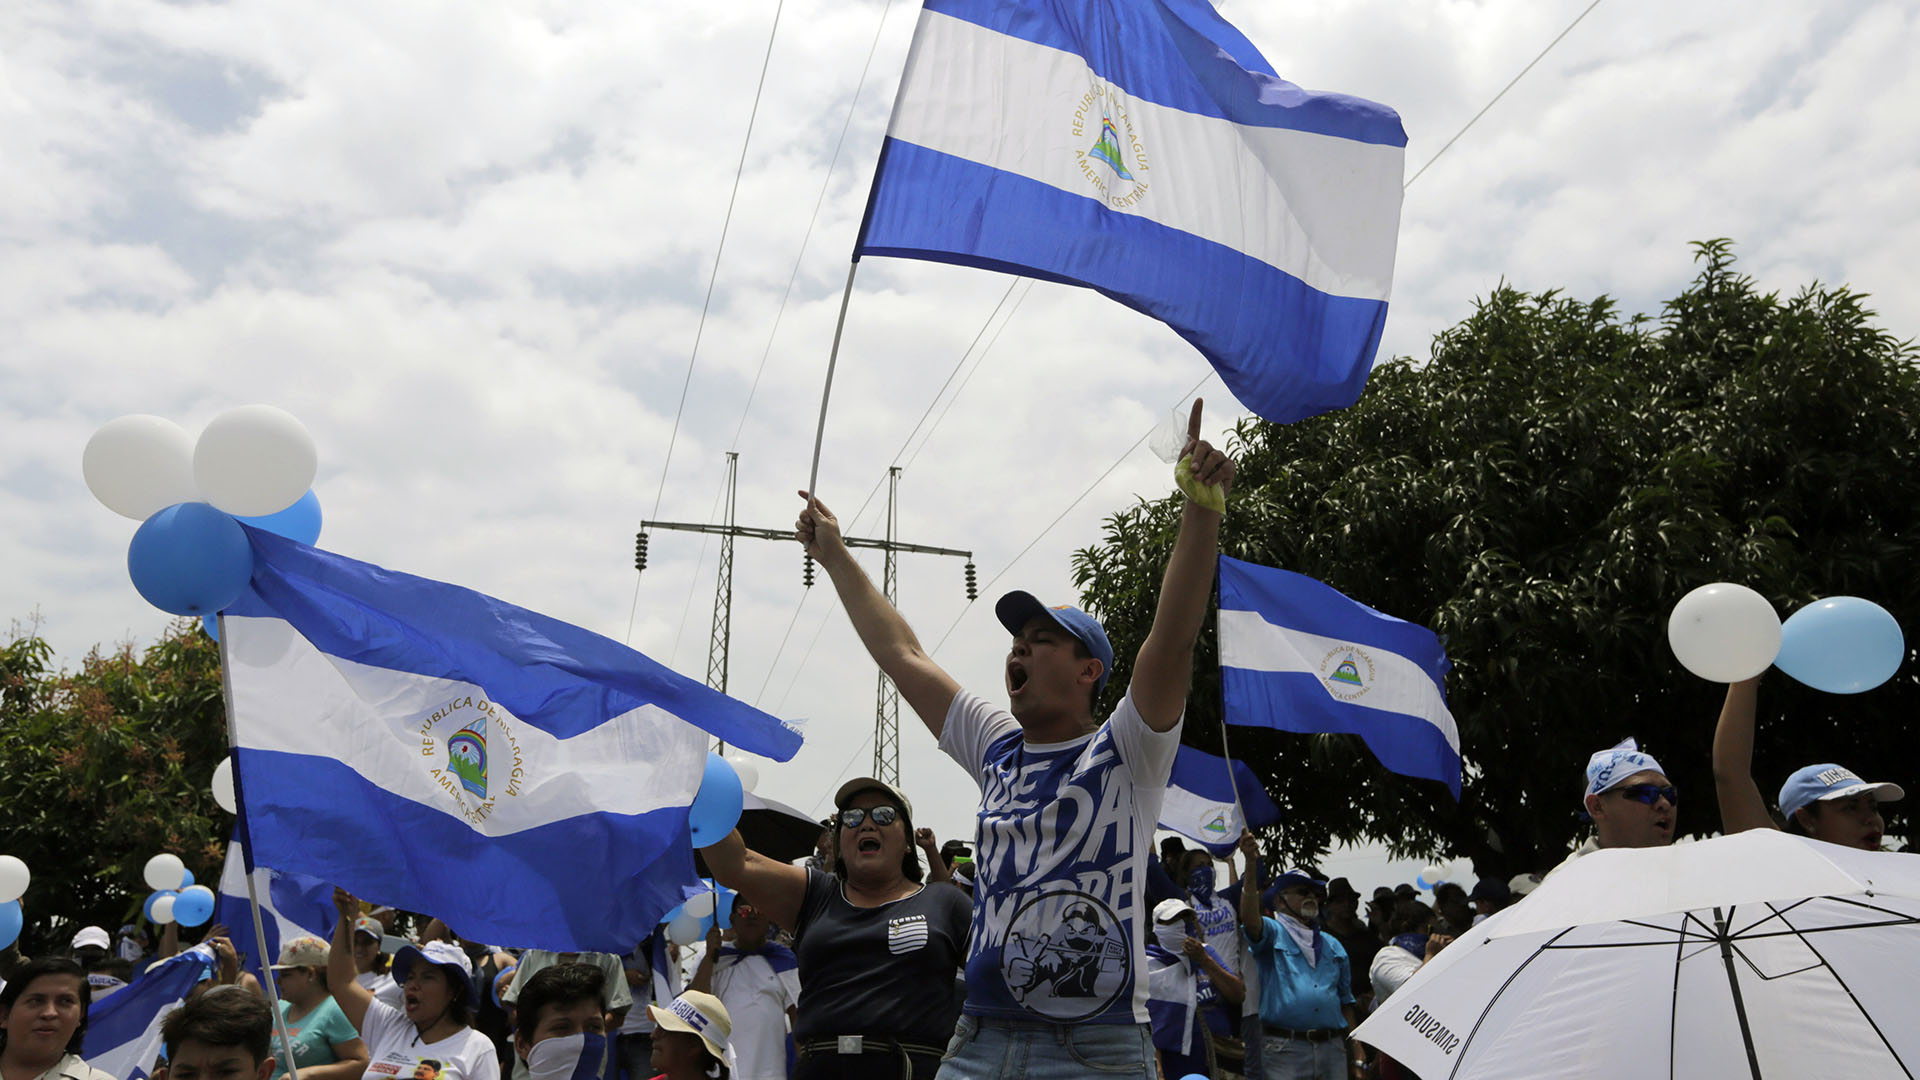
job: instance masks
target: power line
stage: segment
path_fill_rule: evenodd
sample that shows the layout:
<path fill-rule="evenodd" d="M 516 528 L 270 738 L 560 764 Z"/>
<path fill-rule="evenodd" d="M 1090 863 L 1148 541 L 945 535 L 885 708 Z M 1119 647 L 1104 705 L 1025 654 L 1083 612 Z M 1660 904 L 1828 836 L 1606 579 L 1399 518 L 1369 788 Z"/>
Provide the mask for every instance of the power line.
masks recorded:
<path fill-rule="evenodd" d="M 1403 190 L 1409 187 L 1429 168 L 1510 90 L 1593 10 L 1599 6 L 1600 0 L 1593 1 L 1554 38 L 1537 55 L 1430 158 L 1403 184 Z"/>

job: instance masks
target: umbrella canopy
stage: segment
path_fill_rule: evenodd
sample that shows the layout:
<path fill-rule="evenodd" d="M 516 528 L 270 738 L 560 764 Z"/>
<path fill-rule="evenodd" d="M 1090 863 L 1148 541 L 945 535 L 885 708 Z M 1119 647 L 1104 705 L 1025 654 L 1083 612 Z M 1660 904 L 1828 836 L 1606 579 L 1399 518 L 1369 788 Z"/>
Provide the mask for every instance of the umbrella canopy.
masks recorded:
<path fill-rule="evenodd" d="M 1767 829 L 1665 848 L 1597 851 L 1559 870 L 1520 903 L 1484 921 L 1420 969 L 1357 1030 L 1355 1037 L 1388 1053 L 1424 1080 L 1597 1077 L 1911 1078 L 1920 1072 L 1920 975 L 1920 858 L 1844 848 Z"/>

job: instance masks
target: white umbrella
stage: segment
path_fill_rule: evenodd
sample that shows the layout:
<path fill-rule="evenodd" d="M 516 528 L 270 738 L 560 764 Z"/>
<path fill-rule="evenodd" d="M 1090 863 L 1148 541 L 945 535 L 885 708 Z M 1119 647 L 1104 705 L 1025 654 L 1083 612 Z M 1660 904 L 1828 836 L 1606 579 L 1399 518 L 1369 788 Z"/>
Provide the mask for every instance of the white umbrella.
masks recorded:
<path fill-rule="evenodd" d="M 1596 851 L 1559 871 L 1521 902 L 1480 924 L 1418 971 L 1355 1032 L 1357 1038 L 1388 1053 L 1424 1080 L 1721 1078 L 1913 1078 L 1920 1063 L 1920 857 L 1853 850 L 1765 829 L 1668 848 Z"/>

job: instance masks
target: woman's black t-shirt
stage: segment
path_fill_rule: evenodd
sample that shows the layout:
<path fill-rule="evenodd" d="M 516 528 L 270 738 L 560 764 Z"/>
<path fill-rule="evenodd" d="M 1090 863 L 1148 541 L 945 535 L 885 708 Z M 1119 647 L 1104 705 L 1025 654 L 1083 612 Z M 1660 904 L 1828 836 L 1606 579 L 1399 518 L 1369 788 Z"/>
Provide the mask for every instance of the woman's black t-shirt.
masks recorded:
<path fill-rule="evenodd" d="M 870 909 L 848 903 L 838 877 L 811 870 L 794 932 L 801 990 L 793 1033 L 798 1041 L 849 1035 L 890 1038 L 943 1049 L 952 1035 L 960 1012 L 954 983 L 965 963 L 972 903 L 965 891 L 943 883 L 926 884 L 916 894 Z"/>

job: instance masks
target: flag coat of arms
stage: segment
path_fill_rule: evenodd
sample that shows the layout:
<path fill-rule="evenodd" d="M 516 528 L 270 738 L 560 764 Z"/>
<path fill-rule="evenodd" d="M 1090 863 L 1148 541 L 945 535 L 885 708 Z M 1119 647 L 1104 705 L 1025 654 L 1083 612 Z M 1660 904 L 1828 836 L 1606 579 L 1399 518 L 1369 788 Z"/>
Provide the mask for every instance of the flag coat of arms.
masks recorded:
<path fill-rule="evenodd" d="M 1252 45 L 1203 0 L 926 0 L 911 48 L 855 253 L 953 262 L 1090 287 L 1167 324 L 1205 355 L 1240 402 L 1264 418 L 1285 423 L 1352 404 L 1364 386 L 1384 325 L 1396 248 L 1406 136 L 1395 111 L 1343 94 L 1307 91 L 1281 79 Z"/>
<path fill-rule="evenodd" d="M 1378 612 L 1305 575 L 1220 556 L 1218 634 L 1224 716 L 1227 722 L 1306 733 L 1359 734 L 1382 765 L 1399 774 L 1443 781 L 1458 800 L 1462 766 L 1458 729 L 1445 701 L 1444 677 L 1451 665 L 1437 636 L 1424 627 Z"/>
<path fill-rule="evenodd" d="M 782 761 L 792 757 L 800 736 L 778 721 L 602 636 L 463 588 L 385 570 L 249 528 L 255 567 L 248 591 L 223 614 L 221 634 L 246 851 L 252 864 L 322 878 L 376 902 L 438 915 L 464 937 L 525 947 L 625 954 L 697 886 L 686 816 L 703 774 L 709 737 Z"/>

